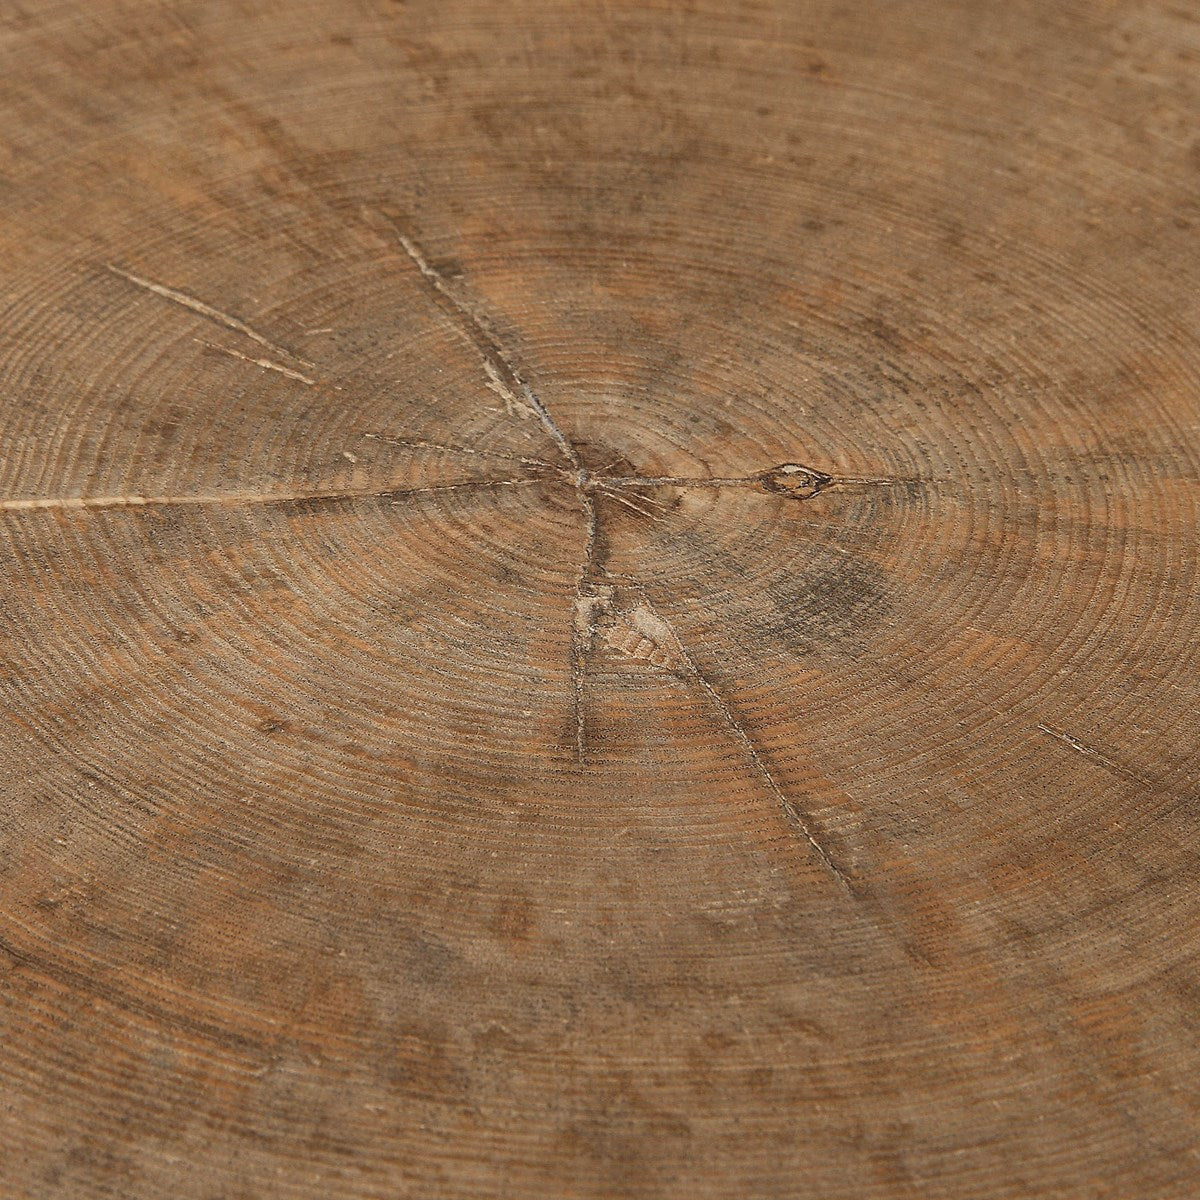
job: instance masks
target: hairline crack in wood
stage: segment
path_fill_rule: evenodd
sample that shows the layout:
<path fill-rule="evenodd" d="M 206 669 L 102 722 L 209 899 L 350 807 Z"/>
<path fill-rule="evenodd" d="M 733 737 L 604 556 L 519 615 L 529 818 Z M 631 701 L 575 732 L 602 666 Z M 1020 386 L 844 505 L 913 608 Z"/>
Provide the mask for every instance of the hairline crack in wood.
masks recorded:
<path fill-rule="evenodd" d="M 650 598 L 646 584 L 626 576 L 627 585 L 640 595 L 643 603 L 648 611 L 674 643 L 678 659 L 720 715 L 723 723 L 775 799 L 787 819 L 798 829 L 827 870 L 847 893 L 853 894 L 853 888 L 847 875 L 835 862 L 813 831 L 804 814 L 786 795 L 770 770 L 753 740 L 745 730 L 717 688 L 701 670 L 672 623 L 658 611 Z"/>
<path fill-rule="evenodd" d="M 313 368 L 314 364 L 270 340 L 241 319 L 224 312 L 182 291 L 127 271 L 109 262 L 106 267 L 113 274 L 140 288 L 173 302 L 218 324 L 243 335 L 277 355 L 288 358 L 308 368 Z M 273 368 L 290 374 L 290 369 L 276 364 L 269 364 Z M 307 377 L 300 376 L 305 382 L 312 383 Z M 255 360 L 248 360 L 260 365 L 265 365 Z"/>
<path fill-rule="evenodd" d="M 1099 750 L 1062 730 L 1039 722 L 1037 730 L 1062 743 L 1108 771 L 1142 787 L 1157 790 L 1160 786 L 1150 779 L 1144 777 L 1127 767 L 1107 756 Z"/>
<path fill-rule="evenodd" d="M 455 325 L 480 354 L 488 385 L 503 398 L 509 411 L 515 415 L 534 415 L 567 461 L 577 471 L 583 469 L 577 453 L 545 405 L 521 376 L 505 350 L 486 328 L 482 319 L 470 304 L 456 293 L 442 273 L 432 266 L 422 248 L 393 222 L 399 243 L 448 314 L 456 318 Z"/>

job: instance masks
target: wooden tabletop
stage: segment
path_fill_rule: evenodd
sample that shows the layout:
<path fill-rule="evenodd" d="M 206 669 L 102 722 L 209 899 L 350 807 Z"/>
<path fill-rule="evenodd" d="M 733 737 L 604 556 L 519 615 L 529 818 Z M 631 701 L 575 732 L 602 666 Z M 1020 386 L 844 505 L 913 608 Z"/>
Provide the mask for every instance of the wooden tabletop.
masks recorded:
<path fill-rule="evenodd" d="M 1200 1193 L 1200 13 L 1176 0 L 8 0 L 0 5 L 0 1196 L 17 1200 L 901 1200 L 1186 1200 Z"/>

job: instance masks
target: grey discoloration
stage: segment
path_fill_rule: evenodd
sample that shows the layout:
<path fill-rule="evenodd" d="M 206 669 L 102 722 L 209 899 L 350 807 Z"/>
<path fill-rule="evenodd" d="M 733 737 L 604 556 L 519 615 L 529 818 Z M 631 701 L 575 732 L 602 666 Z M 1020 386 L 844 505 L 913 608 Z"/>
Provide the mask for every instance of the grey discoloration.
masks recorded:
<path fill-rule="evenodd" d="M 817 553 L 801 572 L 779 577 L 767 586 L 773 612 L 766 620 L 765 631 L 779 639 L 793 652 L 805 655 L 820 647 L 854 655 L 863 649 L 869 633 L 886 619 L 892 607 L 887 578 L 883 570 L 871 559 L 845 551 L 828 548 Z"/>

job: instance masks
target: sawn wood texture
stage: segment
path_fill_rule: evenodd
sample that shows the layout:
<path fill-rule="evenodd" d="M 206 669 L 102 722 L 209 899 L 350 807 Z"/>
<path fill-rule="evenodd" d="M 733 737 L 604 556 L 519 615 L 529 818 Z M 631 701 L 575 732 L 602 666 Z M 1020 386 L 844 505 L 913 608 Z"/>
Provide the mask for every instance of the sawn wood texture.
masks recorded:
<path fill-rule="evenodd" d="M 0 1195 L 7 1200 L 1186 1200 L 1200 1195 L 1200 536 L 1200 11 L 1184 0 L 679 0 L 6 0 L 0 4 Z"/>

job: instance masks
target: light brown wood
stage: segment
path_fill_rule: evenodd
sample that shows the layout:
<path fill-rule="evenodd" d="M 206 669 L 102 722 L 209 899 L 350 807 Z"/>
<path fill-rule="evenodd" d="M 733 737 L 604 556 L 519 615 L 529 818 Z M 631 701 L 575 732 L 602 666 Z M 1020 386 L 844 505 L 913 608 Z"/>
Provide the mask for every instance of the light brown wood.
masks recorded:
<path fill-rule="evenodd" d="M 24 1198 L 698 1198 L 1162 1200 L 1200 1195 L 1197 795 L 1200 628 L 1200 23 L 1188 3 L 876 0 L 867 3 L 13 0 L 0 6 L 0 1195 Z"/>

